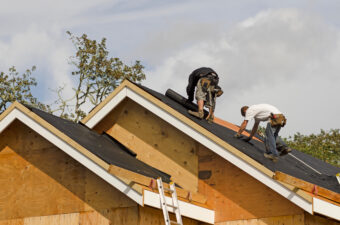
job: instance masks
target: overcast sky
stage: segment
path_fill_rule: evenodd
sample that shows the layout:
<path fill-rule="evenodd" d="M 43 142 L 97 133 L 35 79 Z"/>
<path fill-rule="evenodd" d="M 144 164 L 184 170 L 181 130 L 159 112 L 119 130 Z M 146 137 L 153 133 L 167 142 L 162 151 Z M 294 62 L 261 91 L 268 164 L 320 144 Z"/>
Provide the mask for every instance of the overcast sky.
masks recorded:
<path fill-rule="evenodd" d="M 20 72 L 36 64 L 38 70 L 33 73 L 39 84 L 33 93 L 43 102 L 50 104 L 55 97 L 51 90 L 65 83 L 66 91 L 70 90 L 73 82 L 70 76 L 72 68 L 66 61 L 75 51 L 66 33 L 68 30 L 77 35 L 85 33 L 92 39 L 107 38 L 107 46 L 111 56 L 120 57 L 128 65 L 139 59 L 145 67 L 147 78 L 142 84 L 163 94 L 169 87 L 184 95 L 188 77 L 192 70 L 202 66 L 212 67 L 220 76 L 220 85 L 225 92 L 217 101 L 216 116 L 239 125 L 243 121 L 239 111 L 241 106 L 262 103 L 268 103 L 276 106 L 288 117 L 287 126 L 282 130 L 281 135 L 288 136 L 298 132 L 305 134 L 316 133 L 323 129 L 340 128 L 340 104 L 339 100 L 340 78 L 340 0 L 295 0 L 289 1 L 255 0 L 161 0 L 78 0 L 74 1 L 62 0 L 55 1 L 41 0 L 0 0 L 0 71 L 8 71 L 9 67 L 15 65 Z"/>

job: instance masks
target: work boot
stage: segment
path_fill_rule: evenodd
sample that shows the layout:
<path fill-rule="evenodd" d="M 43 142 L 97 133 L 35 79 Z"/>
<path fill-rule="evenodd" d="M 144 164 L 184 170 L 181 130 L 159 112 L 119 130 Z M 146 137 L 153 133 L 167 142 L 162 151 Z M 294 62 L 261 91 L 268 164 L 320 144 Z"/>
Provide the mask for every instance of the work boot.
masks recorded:
<path fill-rule="evenodd" d="M 272 155 L 274 154 L 270 154 L 264 153 L 264 157 L 265 157 L 272 160 L 273 162 L 277 162 L 278 158 L 279 157 Z"/>
<path fill-rule="evenodd" d="M 281 152 L 280 150 L 280 156 L 286 155 L 287 154 L 291 152 L 293 150 L 291 148 L 287 147 L 288 148 L 284 148 Z"/>
<path fill-rule="evenodd" d="M 211 124 L 212 124 L 214 120 L 214 116 L 211 115 L 207 117 L 206 119 L 210 125 Z"/>
<path fill-rule="evenodd" d="M 204 117 L 204 113 L 202 109 L 202 111 L 195 112 L 195 111 L 188 110 L 188 113 L 200 119 L 202 119 Z"/>

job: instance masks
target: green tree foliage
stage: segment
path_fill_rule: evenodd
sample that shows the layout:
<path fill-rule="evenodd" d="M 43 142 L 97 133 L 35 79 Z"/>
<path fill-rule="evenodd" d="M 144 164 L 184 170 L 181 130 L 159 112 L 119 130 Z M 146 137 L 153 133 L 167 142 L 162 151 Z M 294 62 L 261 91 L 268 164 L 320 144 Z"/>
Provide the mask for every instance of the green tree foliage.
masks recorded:
<path fill-rule="evenodd" d="M 304 135 L 297 133 L 292 137 L 287 138 L 286 141 L 290 147 L 311 155 L 333 165 L 340 167 L 340 133 L 339 129 L 332 129 L 328 131 L 321 130 L 319 134 Z"/>
<path fill-rule="evenodd" d="M 57 111 L 60 111 L 60 116 L 74 121 L 78 121 L 86 116 L 86 112 L 81 108 L 84 106 L 92 105 L 92 107 L 98 104 L 120 84 L 125 78 L 135 82 L 139 82 L 145 79 L 145 75 L 143 71 L 143 67 L 138 60 L 131 66 L 126 65 L 118 57 L 110 57 L 106 47 L 106 39 L 104 38 L 99 42 L 89 39 L 85 33 L 80 37 L 74 36 L 71 32 L 67 32 L 76 49 L 76 55 L 70 58 L 70 62 L 76 69 L 71 73 L 76 79 L 76 86 L 73 88 L 74 92 L 74 96 L 68 99 L 63 98 L 62 95 L 63 87 L 59 88 L 57 91 L 59 98 L 56 102 L 58 106 Z"/>
<path fill-rule="evenodd" d="M 32 95 L 31 91 L 31 87 L 36 86 L 37 83 L 34 77 L 31 77 L 32 72 L 37 68 L 34 65 L 31 69 L 27 69 L 24 73 L 20 75 L 17 71 L 14 66 L 10 68 L 8 73 L 0 72 L 0 113 L 2 113 L 11 103 L 15 101 L 19 101 L 20 103 L 32 105 L 36 107 L 46 111 L 50 111 L 49 106 L 41 103 Z"/>

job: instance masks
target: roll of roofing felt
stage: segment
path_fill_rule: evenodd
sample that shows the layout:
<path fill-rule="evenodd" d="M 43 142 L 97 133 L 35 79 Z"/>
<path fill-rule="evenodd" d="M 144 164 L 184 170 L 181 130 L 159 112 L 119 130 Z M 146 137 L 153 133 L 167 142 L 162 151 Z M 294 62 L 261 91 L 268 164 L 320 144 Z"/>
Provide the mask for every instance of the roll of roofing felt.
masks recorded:
<path fill-rule="evenodd" d="M 188 109 L 195 111 L 199 110 L 198 109 L 197 105 L 193 103 L 188 101 L 187 98 L 184 97 L 179 94 L 171 89 L 168 89 L 165 95 L 175 101 L 183 106 Z"/>

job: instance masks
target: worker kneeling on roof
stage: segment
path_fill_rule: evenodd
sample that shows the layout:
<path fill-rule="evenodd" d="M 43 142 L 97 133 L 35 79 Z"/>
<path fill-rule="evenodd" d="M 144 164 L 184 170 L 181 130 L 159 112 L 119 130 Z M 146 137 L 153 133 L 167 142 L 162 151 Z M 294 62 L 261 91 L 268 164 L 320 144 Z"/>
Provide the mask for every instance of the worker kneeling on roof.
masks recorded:
<path fill-rule="evenodd" d="M 217 74 L 213 69 L 206 67 L 202 67 L 195 70 L 190 74 L 189 78 L 189 82 L 187 87 L 188 101 L 193 101 L 194 93 L 196 86 L 196 91 L 195 96 L 197 101 L 198 107 L 198 112 L 195 112 L 188 109 L 188 113 L 201 119 L 204 117 L 204 113 L 203 108 L 205 106 L 209 109 L 209 113 L 206 119 L 210 124 L 214 119 L 214 113 L 216 102 L 216 98 L 222 95 L 223 93 L 222 89 L 218 86 L 219 78 Z"/>
<path fill-rule="evenodd" d="M 249 120 L 254 119 L 255 122 L 249 137 L 244 141 L 250 141 L 256 132 L 261 121 L 268 121 L 265 132 L 265 136 L 264 141 L 266 149 L 266 153 L 264 153 L 264 156 L 276 162 L 278 158 L 278 148 L 281 156 L 282 155 L 286 154 L 291 151 L 286 144 L 278 135 L 281 128 L 285 126 L 286 122 L 285 116 L 275 107 L 271 105 L 267 104 L 260 104 L 256 105 L 253 105 L 249 107 L 244 105 L 241 109 L 241 116 L 245 117 L 243 122 L 240 127 L 240 128 L 235 137 L 240 138 L 242 133 L 245 129 Z"/>

